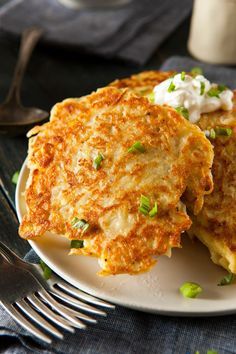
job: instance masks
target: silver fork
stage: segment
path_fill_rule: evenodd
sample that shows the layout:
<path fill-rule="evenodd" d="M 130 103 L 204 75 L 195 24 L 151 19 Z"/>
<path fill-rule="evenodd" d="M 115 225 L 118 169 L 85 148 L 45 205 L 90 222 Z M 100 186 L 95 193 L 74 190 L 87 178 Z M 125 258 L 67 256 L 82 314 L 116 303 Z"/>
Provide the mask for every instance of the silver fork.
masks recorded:
<path fill-rule="evenodd" d="M 0 241 L 0 253 L 4 255 L 11 263 L 21 267 L 30 272 L 39 281 L 40 281 L 43 286 L 56 297 L 73 306 L 86 312 L 98 315 L 106 316 L 106 313 L 102 310 L 88 304 L 89 303 L 100 306 L 113 309 L 116 307 L 114 305 L 89 295 L 82 291 L 70 285 L 59 277 L 53 273 L 51 277 L 46 282 L 43 276 L 43 271 L 39 265 L 30 263 L 23 260 L 19 257 L 11 250 L 4 244 Z M 77 317 L 92 322 L 97 322 L 93 318 L 77 311 Z M 73 315 L 74 314 L 72 309 L 71 311 Z"/>
<path fill-rule="evenodd" d="M 0 254 L 0 303 L 19 325 L 30 332 L 38 338 L 47 343 L 51 343 L 52 339 L 47 335 L 31 323 L 34 322 L 51 334 L 59 339 L 63 339 L 63 334 L 48 321 L 49 320 L 55 323 L 63 329 L 73 333 L 75 328 L 85 329 L 87 327 L 78 319 L 72 313 L 69 309 L 63 306 L 54 299 L 43 287 L 31 273 L 10 263 Z"/>

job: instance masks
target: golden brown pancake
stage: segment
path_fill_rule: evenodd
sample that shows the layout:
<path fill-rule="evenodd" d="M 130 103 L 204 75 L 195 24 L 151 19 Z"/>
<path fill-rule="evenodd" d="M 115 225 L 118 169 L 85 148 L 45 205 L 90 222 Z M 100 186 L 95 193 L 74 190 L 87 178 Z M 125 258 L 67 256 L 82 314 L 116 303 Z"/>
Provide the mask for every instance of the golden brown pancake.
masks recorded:
<path fill-rule="evenodd" d="M 191 216 L 193 223 L 189 233 L 195 236 L 207 246 L 210 252 L 213 262 L 222 266 L 231 272 L 236 273 L 236 90 L 234 96 L 234 107 L 232 111 L 226 111 L 220 110 L 202 115 L 200 120 L 197 124 L 203 130 L 208 130 L 211 128 L 224 127 L 233 129 L 233 134 L 229 137 L 218 137 L 210 142 L 214 147 L 214 155 L 213 172 L 214 188 L 213 193 L 206 196 L 203 208 L 197 216 Z M 126 87 L 134 91 L 141 96 L 149 94 L 157 84 L 158 84 L 173 74 L 169 72 L 150 71 L 134 75 L 130 78 L 114 81 L 111 85 Z"/>
<path fill-rule="evenodd" d="M 28 166 L 30 170 L 30 176 L 27 184 L 26 193 L 27 212 L 22 221 L 19 234 L 24 238 L 32 239 L 42 236 L 48 231 L 65 236 L 73 240 L 83 240 L 83 248 L 73 248 L 70 253 L 98 256 L 102 275 L 124 273 L 135 274 L 149 270 L 156 262 L 156 256 L 168 253 L 172 247 L 180 247 L 181 234 L 190 227 L 191 221 L 180 198 L 186 190 L 193 200 L 195 214 L 199 212 L 203 204 L 204 196 L 212 191 L 212 179 L 210 170 L 213 158 L 212 146 L 198 127 L 190 123 L 173 109 L 150 104 L 148 99 L 138 96 L 126 89 L 107 87 L 80 99 L 68 99 L 56 105 L 51 112 L 50 122 L 31 130 L 30 135 Z M 150 210 L 157 203 L 158 210 L 155 216 L 144 215 L 139 209 L 142 194 L 150 200 Z M 85 232 L 73 226 L 74 217 L 87 221 L 91 227 Z M 128 152 L 129 147 L 139 141 L 145 151 Z M 94 160 L 100 153 L 104 157 L 98 169 L 95 168 Z"/>
<path fill-rule="evenodd" d="M 228 112 L 224 111 L 219 111 L 206 114 L 203 114 L 199 123 L 200 128 L 204 130 L 219 127 L 231 127 L 233 131 L 232 135 L 228 137 L 218 137 L 211 141 L 214 147 L 214 158 L 213 169 L 214 189 L 211 195 L 206 196 L 203 208 L 197 217 L 193 217 L 193 223 L 190 232 L 199 238 L 209 249 L 213 262 L 222 266 L 232 273 L 236 273 L 236 91 L 234 94 L 234 106 L 233 110 Z"/>
<path fill-rule="evenodd" d="M 118 79 L 112 82 L 109 86 L 111 86 L 119 88 L 119 89 L 124 88 L 128 88 L 130 89 L 137 94 L 144 96 L 150 93 L 156 85 L 167 79 L 175 73 L 172 71 L 167 72 L 155 71 L 145 71 L 138 74 L 132 75 L 131 77 L 120 79 Z"/>

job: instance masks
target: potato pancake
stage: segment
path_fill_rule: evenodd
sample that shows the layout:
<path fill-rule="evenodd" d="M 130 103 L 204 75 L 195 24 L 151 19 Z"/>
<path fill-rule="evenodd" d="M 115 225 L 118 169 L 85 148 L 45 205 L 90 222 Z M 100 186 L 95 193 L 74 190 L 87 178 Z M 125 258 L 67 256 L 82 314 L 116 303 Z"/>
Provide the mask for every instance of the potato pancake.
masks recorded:
<path fill-rule="evenodd" d="M 232 128 L 233 134 L 228 137 L 218 137 L 212 141 L 214 148 L 213 179 L 214 181 L 214 189 L 211 195 L 206 196 L 203 208 L 198 216 L 192 217 L 194 223 L 189 231 L 200 239 L 209 249 L 211 256 L 213 262 L 222 266 L 232 273 L 236 273 L 236 92 L 234 92 L 234 106 L 233 110 L 228 112 L 224 111 L 219 111 L 206 114 L 203 114 L 199 122 L 200 128 L 204 130 L 212 128 L 221 127 Z"/>
<path fill-rule="evenodd" d="M 116 87 L 120 89 L 124 88 L 128 88 L 130 89 L 137 94 L 141 95 L 143 96 L 148 94 L 152 91 L 154 87 L 174 74 L 173 70 L 169 72 L 153 71 L 145 71 L 138 74 L 133 75 L 130 77 L 121 79 L 117 79 L 108 85 L 111 86 Z"/>
<path fill-rule="evenodd" d="M 214 185 L 213 193 L 206 196 L 203 208 L 197 216 L 191 216 L 193 223 L 188 233 L 195 236 L 204 244 L 208 247 L 213 262 L 222 266 L 229 271 L 236 274 L 236 92 L 234 92 L 234 105 L 233 110 L 229 111 L 218 110 L 214 112 L 202 114 L 201 118 L 197 124 L 203 131 L 220 127 L 230 128 L 234 131 L 231 137 L 218 137 L 210 141 L 214 147 L 213 177 Z M 142 96 L 150 93 L 155 86 L 172 75 L 171 72 L 150 71 L 138 74 L 126 79 L 117 80 L 110 84 L 119 87 L 127 87 Z"/>
<path fill-rule="evenodd" d="M 20 226 L 20 235 L 24 238 L 32 239 L 43 235 L 47 230 L 78 242 L 72 242 L 71 254 L 90 255 L 98 257 L 102 275 L 125 273 L 135 274 L 149 270 L 156 262 L 155 256 L 169 253 L 172 247 L 180 247 L 181 234 L 191 226 L 191 221 L 180 198 L 186 190 L 194 201 L 194 211 L 198 214 L 203 204 L 204 195 L 210 193 L 212 189 L 211 169 L 213 158 L 213 150 L 211 144 L 200 129 L 186 120 L 173 109 L 151 104 L 147 98 L 138 96 L 126 89 L 107 87 L 87 96 L 77 99 L 68 99 L 54 106 L 49 123 L 33 128 L 30 133 L 28 164 L 30 172 L 25 194 L 27 211 Z"/>

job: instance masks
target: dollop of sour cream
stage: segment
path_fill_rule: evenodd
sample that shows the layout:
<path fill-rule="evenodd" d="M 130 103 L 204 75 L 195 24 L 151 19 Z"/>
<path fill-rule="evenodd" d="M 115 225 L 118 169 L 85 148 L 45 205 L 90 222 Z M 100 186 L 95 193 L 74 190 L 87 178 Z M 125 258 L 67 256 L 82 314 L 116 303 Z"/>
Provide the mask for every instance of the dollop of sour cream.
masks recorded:
<path fill-rule="evenodd" d="M 192 123 L 196 123 L 200 118 L 201 113 L 205 113 L 215 111 L 219 109 L 230 110 L 233 108 L 233 92 L 230 90 L 219 85 L 212 83 L 202 75 L 198 75 L 193 77 L 184 73 L 177 74 L 173 77 L 166 80 L 154 87 L 154 103 L 162 105 L 166 104 L 175 108 L 181 107 L 187 109 L 189 114 L 189 119 Z"/>

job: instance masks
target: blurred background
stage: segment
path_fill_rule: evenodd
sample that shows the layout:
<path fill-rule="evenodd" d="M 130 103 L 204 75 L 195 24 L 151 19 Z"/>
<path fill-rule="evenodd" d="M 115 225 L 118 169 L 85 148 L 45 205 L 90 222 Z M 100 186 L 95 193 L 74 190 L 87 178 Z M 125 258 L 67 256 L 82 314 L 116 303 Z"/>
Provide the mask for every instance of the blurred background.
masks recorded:
<path fill-rule="evenodd" d="M 47 110 L 56 102 L 66 97 L 80 96 L 106 84 L 118 77 L 123 77 L 139 71 L 157 68 L 168 57 L 174 54 L 187 55 L 187 43 L 192 5 L 192 0 L 168 0 L 164 1 L 140 0 L 123 1 L 119 5 L 116 0 L 112 6 L 113 0 L 84 0 L 79 3 L 90 4 L 88 8 L 84 7 L 76 8 L 62 4 L 76 0 L 0 0 L 0 98 L 5 97 L 10 81 L 19 47 L 21 33 L 25 28 L 36 26 L 43 29 L 44 33 L 32 56 L 22 87 L 22 100 L 27 105 L 35 105 L 35 97 L 37 97 L 37 105 Z M 103 6 L 92 7 L 93 3 Z"/>

